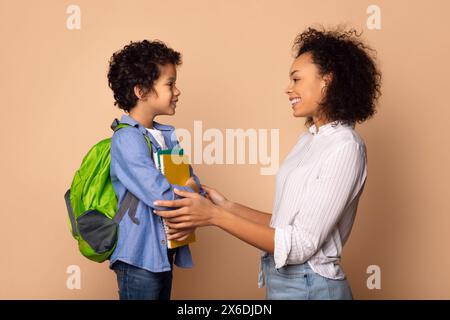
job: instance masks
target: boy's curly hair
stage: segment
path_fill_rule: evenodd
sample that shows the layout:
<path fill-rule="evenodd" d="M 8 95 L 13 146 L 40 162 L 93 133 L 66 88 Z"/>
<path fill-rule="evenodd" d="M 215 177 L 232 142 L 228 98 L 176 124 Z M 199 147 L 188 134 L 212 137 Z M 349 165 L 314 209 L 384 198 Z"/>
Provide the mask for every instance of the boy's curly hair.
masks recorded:
<path fill-rule="evenodd" d="M 331 73 L 331 81 L 327 86 L 325 96 L 319 107 L 319 112 L 327 119 L 333 121 L 341 121 L 345 123 L 361 123 L 374 115 L 376 103 L 381 94 L 381 75 L 371 54 L 374 50 L 367 46 L 359 39 L 360 35 L 355 30 L 343 31 L 341 27 L 331 31 L 320 30 L 310 27 L 296 37 L 294 44 L 295 59 L 304 53 L 310 53 L 314 64 L 318 67 L 321 76 Z M 306 125 L 310 126 L 314 123 L 312 118 L 307 118 Z"/>
<path fill-rule="evenodd" d="M 114 105 L 128 112 L 135 106 L 138 99 L 134 92 L 134 87 L 137 85 L 142 91 L 144 95 L 153 90 L 154 82 L 160 77 L 160 66 L 168 64 L 172 64 L 176 66 L 181 64 L 181 54 L 168 47 L 162 42 L 157 40 L 153 41 L 144 40 L 139 42 L 131 42 L 121 50 L 113 54 L 109 62 L 108 83 L 114 94 Z"/>

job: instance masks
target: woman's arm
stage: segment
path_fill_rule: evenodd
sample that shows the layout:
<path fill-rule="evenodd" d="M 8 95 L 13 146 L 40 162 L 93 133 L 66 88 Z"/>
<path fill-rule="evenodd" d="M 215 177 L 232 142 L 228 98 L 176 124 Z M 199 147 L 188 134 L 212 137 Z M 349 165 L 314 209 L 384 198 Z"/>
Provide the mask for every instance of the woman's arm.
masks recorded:
<path fill-rule="evenodd" d="M 174 207 L 179 209 L 164 211 L 155 210 L 154 212 L 166 219 L 166 223 L 170 228 L 178 230 L 189 229 L 189 228 L 214 225 L 233 235 L 249 244 L 267 252 L 273 253 L 274 249 L 274 243 L 275 229 L 269 227 L 265 225 L 252 221 L 230 212 L 224 208 L 216 205 L 209 200 L 195 193 L 175 189 L 175 193 L 186 198 L 184 199 L 168 201 L 156 201 L 154 205 L 165 207 Z"/>
<path fill-rule="evenodd" d="M 234 202 L 228 201 L 228 203 L 222 208 L 231 213 L 235 215 L 255 223 L 260 224 L 265 226 L 269 226 L 271 218 L 271 214 L 259 211 Z"/>
<path fill-rule="evenodd" d="M 275 229 L 269 227 L 270 215 L 243 206 L 237 205 L 241 207 L 237 209 L 238 214 L 232 213 L 224 209 L 219 207 L 213 216 L 211 223 L 216 226 L 233 235 L 243 241 L 257 248 L 270 253 L 274 253 L 274 241 Z"/>
<path fill-rule="evenodd" d="M 265 226 L 269 226 L 271 218 L 271 214 L 256 210 L 245 206 L 235 202 L 230 201 L 224 197 L 221 193 L 214 189 L 203 184 L 202 187 L 206 192 L 208 197 L 213 203 L 229 212 L 233 213 L 233 214 L 255 223 L 260 224 Z"/>

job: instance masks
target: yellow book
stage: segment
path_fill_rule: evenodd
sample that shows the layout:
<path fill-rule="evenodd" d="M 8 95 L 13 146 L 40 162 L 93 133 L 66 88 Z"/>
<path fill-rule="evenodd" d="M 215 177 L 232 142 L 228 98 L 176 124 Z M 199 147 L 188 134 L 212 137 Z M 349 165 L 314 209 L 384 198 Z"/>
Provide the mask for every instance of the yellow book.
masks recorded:
<path fill-rule="evenodd" d="M 166 177 L 170 184 L 174 184 L 184 186 L 190 177 L 190 173 L 189 160 L 187 156 L 183 154 L 183 150 L 179 148 L 178 152 L 171 150 L 161 150 L 157 152 L 157 156 L 159 169 Z M 171 249 L 185 245 L 186 245 L 195 241 L 195 232 L 192 232 L 188 238 L 182 241 L 170 240 L 167 241 L 167 247 Z M 166 225 L 164 219 L 163 220 L 166 231 L 168 227 Z"/>

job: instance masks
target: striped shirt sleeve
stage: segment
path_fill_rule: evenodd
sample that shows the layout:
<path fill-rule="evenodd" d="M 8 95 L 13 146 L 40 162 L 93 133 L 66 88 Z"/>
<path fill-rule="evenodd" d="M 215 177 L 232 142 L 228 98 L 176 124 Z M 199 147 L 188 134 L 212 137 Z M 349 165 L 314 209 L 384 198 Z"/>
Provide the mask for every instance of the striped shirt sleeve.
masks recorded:
<path fill-rule="evenodd" d="M 304 202 L 300 206 L 292 222 L 288 225 L 275 228 L 275 244 L 274 257 L 276 269 L 288 264 L 300 264 L 304 263 L 317 252 L 338 222 L 346 207 L 357 194 L 365 179 L 365 152 L 364 147 L 353 141 L 345 144 L 329 156 L 324 162 L 319 173 L 308 185 Z M 292 199 L 297 194 L 290 194 L 286 199 Z M 289 189 L 284 191 L 288 193 Z"/>

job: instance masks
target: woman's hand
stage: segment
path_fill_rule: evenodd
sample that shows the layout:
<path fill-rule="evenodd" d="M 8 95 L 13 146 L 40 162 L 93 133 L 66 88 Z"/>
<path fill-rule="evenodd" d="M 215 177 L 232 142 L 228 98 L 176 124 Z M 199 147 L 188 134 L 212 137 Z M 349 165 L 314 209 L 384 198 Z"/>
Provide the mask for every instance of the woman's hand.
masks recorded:
<path fill-rule="evenodd" d="M 192 177 L 190 177 L 185 184 L 185 186 L 189 187 L 193 190 L 195 191 L 193 192 L 199 193 L 199 191 L 200 191 L 198 186 L 194 178 Z"/>
<path fill-rule="evenodd" d="M 196 193 L 174 189 L 174 193 L 185 198 L 174 200 L 161 200 L 153 202 L 156 206 L 178 208 L 178 209 L 167 211 L 154 210 L 154 213 L 164 218 L 168 227 L 172 229 L 181 230 L 191 229 L 197 227 L 213 225 L 213 221 L 216 216 L 219 208 L 208 199 Z"/>
<path fill-rule="evenodd" d="M 244 241 L 264 251 L 274 253 L 274 245 L 275 229 L 268 226 L 256 223 L 231 213 L 227 210 L 216 205 L 210 200 L 196 193 L 174 189 L 174 193 L 185 198 L 174 200 L 158 200 L 153 202 L 155 206 L 176 208 L 177 209 L 165 211 L 154 210 L 154 213 L 165 219 L 167 226 L 171 229 L 179 230 L 178 232 L 186 231 L 183 237 L 189 232 L 188 229 L 205 226 L 216 226 Z"/>
<path fill-rule="evenodd" d="M 214 204 L 219 206 L 222 207 L 227 207 L 230 202 L 220 193 L 216 190 L 212 188 L 202 184 L 202 188 L 204 189 L 207 194 L 208 199 L 210 199 Z"/>

